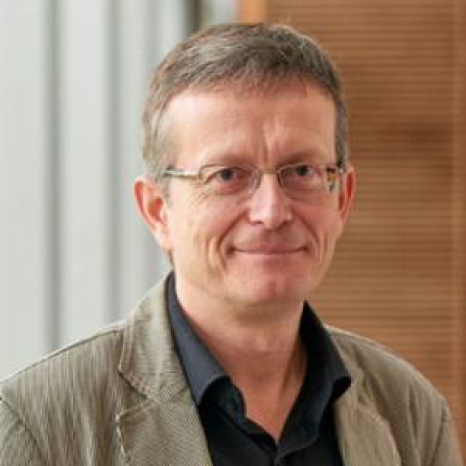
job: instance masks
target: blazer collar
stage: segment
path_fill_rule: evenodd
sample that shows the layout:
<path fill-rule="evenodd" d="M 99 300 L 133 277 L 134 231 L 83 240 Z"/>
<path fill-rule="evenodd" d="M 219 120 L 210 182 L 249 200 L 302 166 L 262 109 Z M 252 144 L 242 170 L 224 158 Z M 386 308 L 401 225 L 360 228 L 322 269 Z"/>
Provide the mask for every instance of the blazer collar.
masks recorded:
<path fill-rule="evenodd" d="M 364 387 L 364 371 L 348 353 L 335 340 L 336 345 L 351 376 L 352 382 L 350 387 L 335 403 L 334 408 L 335 424 L 341 453 L 345 466 L 375 465 L 382 466 L 401 466 L 401 461 L 395 441 L 388 423 L 374 408 L 363 401 Z"/>
<path fill-rule="evenodd" d="M 132 466 L 159 465 L 176 465 L 212 466 L 204 433 L 179 360 L 175 351 L 165 300 L 165 280 L 161 280 L 144 298 L 123 328 L 122 349 L 119 367 L 119 372 L 139 395 L 126 400 L 126 405 L 116 419 L 118 435 L 127 464 Z"/>
<path fill-rule="evenodd" d="M 154 398 L 158 400 L 169 401 L 180 396 L 186 396 L 187 387 L 183 371 L 175 350 L 171 330 L 168 314 L 166 310 L 165 289 L 165 278 L 152 288 L 130 316 L 123 328 L 122 348 L 119 366 L 119 371 L 126 380 L 143 395 L 148 398 Z"/>

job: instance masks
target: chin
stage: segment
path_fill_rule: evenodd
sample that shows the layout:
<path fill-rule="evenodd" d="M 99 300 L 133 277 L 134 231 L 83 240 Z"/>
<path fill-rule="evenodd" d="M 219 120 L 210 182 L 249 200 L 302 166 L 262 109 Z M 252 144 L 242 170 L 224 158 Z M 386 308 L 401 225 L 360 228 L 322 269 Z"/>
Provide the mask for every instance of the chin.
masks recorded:
<path fill-rule="evenodd" d="M 254 302 L 258 304 L 275 303 L 279 301 L 304 301 L 309 294 L 309 283 L 303 283 L 303 281 L 292 276 L 280 276 L 258 277 L 251 276 L 246 282 L 243 278 L 238 289 L 242 290 L 242 294 L 247 301 Z"/>

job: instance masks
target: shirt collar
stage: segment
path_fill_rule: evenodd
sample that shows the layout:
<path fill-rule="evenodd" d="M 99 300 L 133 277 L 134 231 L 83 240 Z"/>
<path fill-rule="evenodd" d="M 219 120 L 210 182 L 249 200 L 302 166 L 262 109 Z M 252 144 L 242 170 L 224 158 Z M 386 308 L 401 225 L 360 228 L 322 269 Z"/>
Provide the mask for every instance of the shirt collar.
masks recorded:
<path fill-rule="evenodd" d="M 313 400 L 324 408 L 343 394 L 349 387 L 351 378 L 330 336 L 321 322 L 308 303 L 304 303 L 300 332 L 308 352 L 308 367 L 305 384 L 315 389 L 302 391 L 302 393 L 314 394 L 319 393 L 322 400 Z M 212 354 L 202 343 L 188 321 L 177 298 L 175 287 L 175 276 L 173 271 L 168 278 L 166 288 L 168 311 L 173 331 L 175 346 L 177 351 L 195 402 L 199 406 L 205 393 L 212 384 L 221 379 L 230 379 L 225 371 Z"/>

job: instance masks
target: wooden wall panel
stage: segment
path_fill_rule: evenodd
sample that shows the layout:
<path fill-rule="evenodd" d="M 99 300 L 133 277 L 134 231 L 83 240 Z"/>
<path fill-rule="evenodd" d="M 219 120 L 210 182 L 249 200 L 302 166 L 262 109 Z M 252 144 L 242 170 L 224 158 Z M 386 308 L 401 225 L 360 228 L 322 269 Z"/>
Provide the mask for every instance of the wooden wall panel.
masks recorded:
<path fill-rule="evenodd" d="M 268 0 L 238 0 L 238 6 L 237 8 L 239 17 L 248 22 L 261 21 L 268 17 L 268 8 L 269 4 Z"/>
<path fill-rule="evenodd" d="M 291 24 L 314 37 L 330 52 L 344 78 L 350 113 L 351 159 L 356 168 L 357 192 L 353 213 L 329 275 L 321 290 L 311 300 L 326 321 L 369 336 L 393 348 L 417 366 L 449 399 L 465 439 L 464 418 L 465 376 L 464 372 L 465 306 L 464 266 L 466 253 L 464 228 L 465 192 L 465 143 L 463 134 L 465 126 L 464 61 L 460 61 L 461 44 L 465 44 L 464 15 L 458 15 L 461 0 L 394 0 L 390 2 L 366 0 L 269 0 L 264 10 L 263 20 Z M 239 9 L 243 20 L 248 21 L 247 11 Z"/>

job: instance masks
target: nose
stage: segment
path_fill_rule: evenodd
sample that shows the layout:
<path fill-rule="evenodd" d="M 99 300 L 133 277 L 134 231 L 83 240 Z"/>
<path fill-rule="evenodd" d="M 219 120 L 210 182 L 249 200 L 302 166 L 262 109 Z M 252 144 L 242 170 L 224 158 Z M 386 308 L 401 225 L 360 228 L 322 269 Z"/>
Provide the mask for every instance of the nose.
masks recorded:
<path fill-rule="evenodd" d="M 284 192 L 275 173 L 263 173 L 259 184 L 250 199 L 249 212 L 249 218 L 252 223 L 260 223 L 266 228 L 270 230 L 278 228 L 283 224 L 291 221 L 292 217 L 292 212 L 290 208 L 290 200 Z"/>

